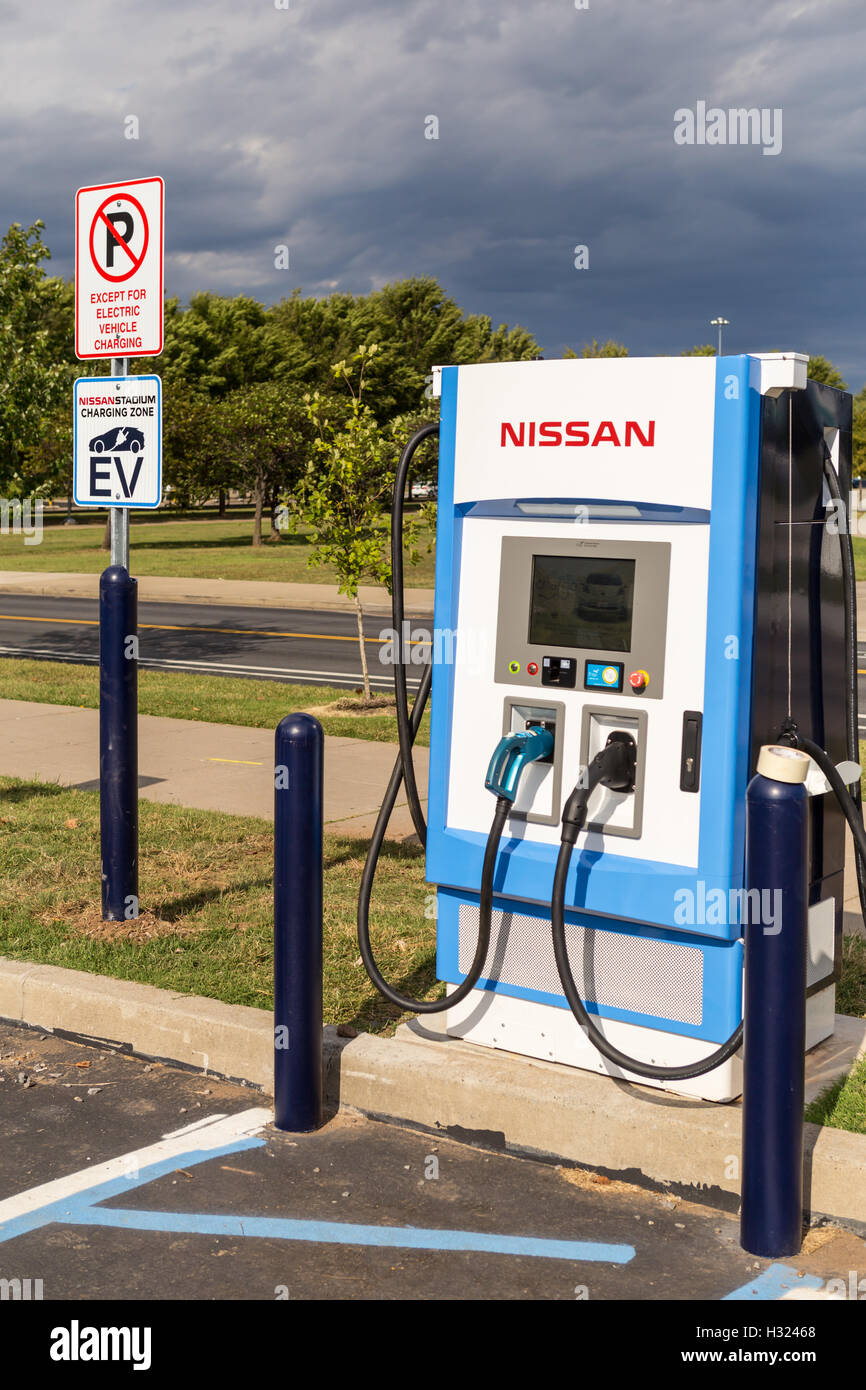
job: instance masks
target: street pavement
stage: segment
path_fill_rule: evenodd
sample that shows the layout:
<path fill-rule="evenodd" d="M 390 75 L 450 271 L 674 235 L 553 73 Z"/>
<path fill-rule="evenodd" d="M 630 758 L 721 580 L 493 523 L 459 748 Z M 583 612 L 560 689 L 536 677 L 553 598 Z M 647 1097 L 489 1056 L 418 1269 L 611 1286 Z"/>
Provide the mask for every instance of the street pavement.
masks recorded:
<path fill-rule="evenodd" d="M 152 669 L 354 689 L 362 682 L 356 616 L 340 609 L 280 608 L 256 609 L 248 605 L 138 601 L 139 666 Z M 26 595 L 0 593 L 0 656 L 96 665 L 99 659 L 99 610 L 96 598 Z M 394 680 L 390 663 L 391 616 L 365 616 L 365 645 L 372 687 L 390 692 Z M 415 620 L 412 625 L 420 643 L 429 638 L 429 620 Z M 417 688 L 416 668 L 408 668 L 408 687 Z"/>
<path fill-rule="evenodd" d="M 40 1295 L 48 1300 L 519 1300 L 764 1301 L 827 1297 L 826 1279 L 866 1273 L 866 1246 L 856 1236 L 830 1228 L 809 1233 L 803 1255 L 775 1262 L 748 1256 L 739 1248 L 736 1218 L 661 1190 L 648 1191 L 596 1175 L 481 1149 L 343 1113 L 312 1135 L 276 1133 L 258 1093 L 203 1076 L 0 1023 L 0 1076 L 5 1138 L 0 1154 L 0 1280 L 41 1280 Z"/>

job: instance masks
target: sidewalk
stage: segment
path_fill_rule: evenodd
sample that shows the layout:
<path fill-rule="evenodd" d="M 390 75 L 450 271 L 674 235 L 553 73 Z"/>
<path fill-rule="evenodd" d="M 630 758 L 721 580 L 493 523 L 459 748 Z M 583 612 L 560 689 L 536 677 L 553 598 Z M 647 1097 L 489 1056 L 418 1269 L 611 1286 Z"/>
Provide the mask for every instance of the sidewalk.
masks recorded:
<path fill-rule="evenodd" d="M 289 609 L 317 609 L 355 612 L 353 601 L 328 584 L 138 576 L 140 602 L 211 604 Z M 0 602 L 3 594 L 52 596 L 97 599 L 99 590 L 99 574 L 44 572 L 0 571 Z M 374 616 L 391 615 L 391 601 L 386 589 L 373 586 L 360 586 L 359 592 L 364 612 Z M 433 590 L 406 588 L 405 607 L 407 617 L 431 617 L 433 612 Z"/>
<path fill-rule="evenodd" d="M 141 798 L 157 802 L 272 819 L 274 798 L 274 731 L 149 716 L 139 716 L 139 786 Z M 90 789 L 99 788 L 99 715 L 97 710 L 0 699 L 0 720 L 4 734 L 0 756 L 0 775 L 55 782 Z M 364 836 L 371 834 L 397 754 L 397 745 L 349 738 L 328 737 L 325 741 L 325 822 L 328 832 Z M 403 840 L 415 833 L 405 798 L 401 793 L 389 827 L 389 837 Z M 428 749 L 417 748 L 416 761 L 420 790 L 426 789 Z M 287 693 L 287 714 L 292 697 Z"/>

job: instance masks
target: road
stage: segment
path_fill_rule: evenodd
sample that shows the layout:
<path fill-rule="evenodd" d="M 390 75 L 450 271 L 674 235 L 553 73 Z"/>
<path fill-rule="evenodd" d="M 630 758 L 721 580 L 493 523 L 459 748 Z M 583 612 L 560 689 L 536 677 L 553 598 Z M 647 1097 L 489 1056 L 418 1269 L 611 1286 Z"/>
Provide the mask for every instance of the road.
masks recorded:
<path fill-rule="evenodd" d="M 355 615 L 337 611 L 288 610 L 176 603 L 143 603 L 139 604 L 140 665 L 145 668 L 262 679 L 281 682 L 355 688 L 362 681 Z M 99 651 L 98 603 L 94 600 L 22 595 L 0 595 L 0 655 L 96 665 Z M 392 689 L 390 666 L 381 664 L 381 633 L 391 627 L 387 617 L 365 618 L 365 638 L 372 685 L 379 690 Z M 416 688 L 419 680 L 409 677 L 410 688 Z"/>
<path fill-rule="evenodd" d="M 296 684 L 323 684 L 347 688 L 356 688 L 361 679 L 355 619 L 351 613 L 321 610 L 261 609 L 239 606 L 143 603 L 139 605 L 140 665 L 146 668 L 263 679 Z M 0 595 L 0 655 L 96 665 L 99 650 L 98 603 L 90 600 L 46 596 Z M 381 633 L 391 628 L 387 617 L 365 618 L 365 635 L 372 685 L 380 691 L 392 689 L 390 667 L 381 663 Z M 866 738 L 866 642 L 858 645 L 860 735 Z M 410 675 L 409 688 L 417 688 L 418 681 Z"/>

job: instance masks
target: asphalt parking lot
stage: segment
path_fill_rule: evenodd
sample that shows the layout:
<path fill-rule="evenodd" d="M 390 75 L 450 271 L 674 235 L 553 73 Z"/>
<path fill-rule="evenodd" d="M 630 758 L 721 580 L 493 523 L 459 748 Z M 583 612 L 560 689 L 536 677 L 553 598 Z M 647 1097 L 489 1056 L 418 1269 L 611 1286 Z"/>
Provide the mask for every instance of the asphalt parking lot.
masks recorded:
<path fill-rule="evenodd" d="M 51 1300 L 445 1300 L 753 1300 L 820 1297 L 827 1278 L 866 1268 L 863 1241 L 846 1232 L 813 1232 L 802 1257 L 782 1264 L 750 1258 L 738 1247 L 736 1218 L 661 1192 L 645 1191 L 585 1173 L 489 1152 L 348 1114 L 333 1118 L 316 1134 L 288 1136 L 274 1131 L 259 1093 L 194 1073 L 0 1024 L 0 1087 L 4 1140 L 0 1154 L 0 1278 L 6 1297 L 16 1297 L 14 1280 L 30 1281 L 30 1296 Z"/>

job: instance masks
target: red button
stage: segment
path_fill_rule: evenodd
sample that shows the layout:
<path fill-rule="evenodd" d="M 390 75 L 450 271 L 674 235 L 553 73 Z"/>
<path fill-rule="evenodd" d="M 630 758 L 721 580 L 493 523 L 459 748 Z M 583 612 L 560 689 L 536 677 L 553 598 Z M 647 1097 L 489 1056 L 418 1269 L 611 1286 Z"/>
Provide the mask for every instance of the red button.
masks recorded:
<path fill-rule="evenodd" d="M 643 692 L 649 684 L 649 674 L 643 669 L 632 672 L 628 677 L 629 683 L 633 690 L 637 693 Z"/>
<path fill-rule="evenodd" d="M 533 662 L 529 662 L 527 665 L 527 673 L 534 676 L 538 673 L 538 667 L 537 663 Z"/>

